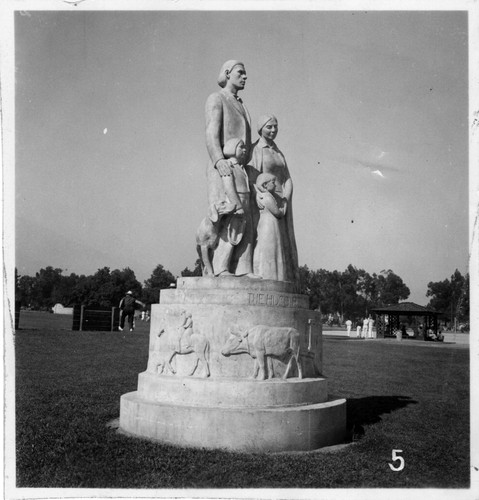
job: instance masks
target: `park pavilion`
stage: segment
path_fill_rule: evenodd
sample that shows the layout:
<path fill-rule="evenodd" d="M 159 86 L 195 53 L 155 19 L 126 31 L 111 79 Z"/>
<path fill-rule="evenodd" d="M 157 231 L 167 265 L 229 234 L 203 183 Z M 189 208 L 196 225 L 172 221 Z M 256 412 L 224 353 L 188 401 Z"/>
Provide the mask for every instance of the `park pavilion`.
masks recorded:
<path fill-rule="evenodd" d="M 394 336 L 401 330 L 402 323 L 406 321 L 417 326 L 423 324 L 423 332 L 429 329 L 433 330 L 437 335 L 438 327 L 438 317 L 440 313 L 426 307 L 410 302 L 403 302 L 398 304 L 384 306 L 373 308 L 370 312 L 376 314 L 376 326 L 377 338 L 382 338 Z"/>

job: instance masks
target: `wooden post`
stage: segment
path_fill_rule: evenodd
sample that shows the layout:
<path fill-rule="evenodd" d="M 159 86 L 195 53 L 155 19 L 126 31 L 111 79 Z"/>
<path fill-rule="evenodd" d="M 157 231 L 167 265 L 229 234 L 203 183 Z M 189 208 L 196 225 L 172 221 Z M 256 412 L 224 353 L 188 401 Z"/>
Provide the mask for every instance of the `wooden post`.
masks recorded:
<path fill-rule="evenodd" d="M 81 305 L 80 320 L 79 327 L 79 331 L 82 331 L 82 327 L 84 312 L 84 305 Z"/>
<path fill-rule="evenodd" d="M 114 331 L 114 325 L 115 311 L 116 307 L 112 307 L 111 318 L 111 331 Z"/>
<path fill-rule="evenodd" d="M 308 351 L 312 352 L 311 351 L 312 347 L 312 325 L 317 323 L 312 319 L 308 319 L 309 329 L 309 334 Z"/>

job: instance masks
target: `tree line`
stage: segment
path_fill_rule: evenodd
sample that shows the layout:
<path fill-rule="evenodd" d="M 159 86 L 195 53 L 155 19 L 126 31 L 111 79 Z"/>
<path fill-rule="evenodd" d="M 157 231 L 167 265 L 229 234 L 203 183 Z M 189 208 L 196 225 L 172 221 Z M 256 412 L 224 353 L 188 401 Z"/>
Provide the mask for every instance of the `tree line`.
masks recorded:
<path fill-rule="evenodd" d="M 125 295 L 126 291 L 131 290 L 137 298 L 146 304 L 158 303 L 160 290 L 169 287 L 176 282 L 175 276 L 161 265 L 158 265 L 143 285 L 138 281 L 133 270 L 129 268 L 111 271 L 109 267 L 98 269 L 94 275 L 78 275 L 74 273 L 63 275 L 63 270 L 49 266 L 37 272 L 35 276 L 19 275 L 16 268 L 15 273 L 15 279 L 16 299 L 22 307 L 27 307 L 36 310 L 50 310 L 55 304 L 60 303 L 65 307 L 69 307 L 80 304 L 90 307 L 116 307 Z M 191 276 L 198 272 L 201 276 L 201 269 L 191 272 L 187 267 L 182 273 Z"/>
<path fill-rule="evenodd" d="M 49 266 L 37 272 L 35 276 L 19 275 L 15 268 L 16 299 L 22 306 L 38 310 L 50 310 L 58 302 L 66 307 L 78 304 L 94 307 L 116 307 L 127 290 L 131 290 L 139 300 L 148 305 L 159 302 L 160 290 L 175 285 L 176 277 L 160 264 L 155 267 L 150 277 L 141 284 L 136 278 L 134 271 L 129 268 L 110 271 L 109 267 L 100 268 L 94 275 L 63 275 L 63 270 Z M 350 264 L 344 271 L 312 270 L 305 265 L 300 268 L 300 293 L 308 295 L 311 309 L 320 309 L 323 314 L 333 316 L 341 322 L 348 318 L 353 319 L 366 316 L 372 308 L 399 303 L 409 297 L 410 291 L 402 279 L 390 269 L 371 274 Z M 457 269 L 450 278 L 439 282 L 430 282 L 427 287 L 426 296 L 430 298 L 428 306 L 439 312 L 443 312 L 449 320 L 468 321 L 469 313 L 469 274 L 463 276 Z M 181 272 L 181 276 L 201 276 L 201 265 L 198 259 L 192 271 L 187 267 Z"/>

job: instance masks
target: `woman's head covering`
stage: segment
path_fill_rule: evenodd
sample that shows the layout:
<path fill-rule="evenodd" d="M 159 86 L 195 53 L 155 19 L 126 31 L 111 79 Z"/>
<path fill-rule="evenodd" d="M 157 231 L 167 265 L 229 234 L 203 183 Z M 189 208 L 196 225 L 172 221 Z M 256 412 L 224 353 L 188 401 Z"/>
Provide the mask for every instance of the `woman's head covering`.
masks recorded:
<path fill-rule="evenodd" d="M 256 180 L 256 185 L 260 191 L 264 192 L 265 189 L 263 185 L 273 179 L 276 180 L 276 176 L 272 174 L 268 173 L 262 173 L 260 174 L 259 174 Z"/>
<path fill-rule="evenodd" d="M 237 60 L 230 60 L 226 62 L 225 62 L 222 67 L 219 74 L 217 82 L 220 87 L 224 88 L 226 85 L 227 80 L 226 75 L 226 71 L 230 72 L 236 65 L 240 65 L 244 66 L 245 65 L 241 62 Z"/>
<path fill-rule="evenodd" d="M 259 135 L 261 135 L 261 131 L 264 126 L 270 121 L 274 119 L 275 120 L 277 121 L 277 119 L 274 115 L 270 114 L 266 114 L 259 117 L 257 124 L 257 130 Z"/>
<path fill-rule="evenodd" d="M 225 157 L 228 158 L 234 157 L 236 154 L 236 150 L 240 142 L 244 142 L 242 139 L 238 138 L 232 138 L 227 141 L 223 148 L 223 152 Z"/>

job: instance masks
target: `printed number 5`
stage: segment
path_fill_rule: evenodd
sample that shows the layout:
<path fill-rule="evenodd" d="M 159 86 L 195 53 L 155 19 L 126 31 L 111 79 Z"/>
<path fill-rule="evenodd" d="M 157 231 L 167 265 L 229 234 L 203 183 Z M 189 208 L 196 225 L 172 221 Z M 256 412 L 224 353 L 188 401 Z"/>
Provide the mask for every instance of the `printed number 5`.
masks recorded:
<path fill-rule="evenodd" d="M 403 450 L 394 450 L 393 448 L 392 453 L 392 460 L 395 461 L 399 460 L 399 464 L 396 468 L 393 464 L 389 463 L 388 464 L 391 470 L 397 472 L 403 470 L 405 466 L 405 461 L 403 457 L 398 454 L 403 452 Z"/>

